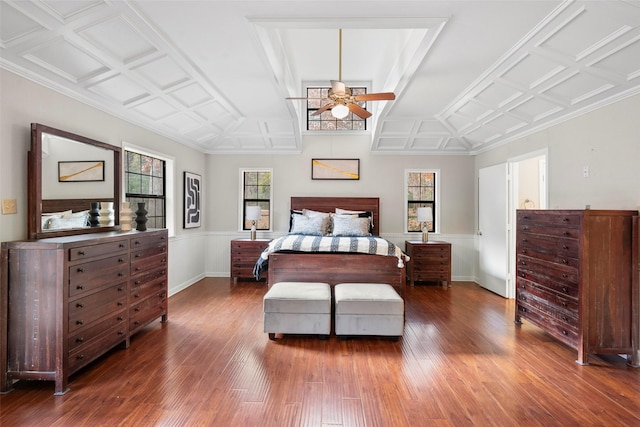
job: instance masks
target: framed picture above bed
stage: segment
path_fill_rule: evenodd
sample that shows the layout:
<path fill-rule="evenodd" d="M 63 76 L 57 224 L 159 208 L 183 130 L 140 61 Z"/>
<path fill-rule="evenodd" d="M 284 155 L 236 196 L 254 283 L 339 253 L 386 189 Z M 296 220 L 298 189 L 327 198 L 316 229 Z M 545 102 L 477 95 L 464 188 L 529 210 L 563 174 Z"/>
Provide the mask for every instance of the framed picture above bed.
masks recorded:
<path fill-rule="evenodd" d="M 312 159 L 312 180 L 359 180 L 359 159 Z"/>
<path fill-rule="evenodd" d="M 200 175 L 184 171 L 184 228 L 195 228 L 200 226 L 201 222 L 201 201 L 202 179 Z"/>

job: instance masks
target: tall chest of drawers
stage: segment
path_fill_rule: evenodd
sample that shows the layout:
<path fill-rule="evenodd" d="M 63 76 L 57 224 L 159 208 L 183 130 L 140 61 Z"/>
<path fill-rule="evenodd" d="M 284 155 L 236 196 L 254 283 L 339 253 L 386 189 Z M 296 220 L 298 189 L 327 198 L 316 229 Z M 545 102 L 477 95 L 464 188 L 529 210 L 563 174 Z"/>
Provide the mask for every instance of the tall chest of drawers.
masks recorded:
<path fill-rule="evenodd" d="M 633 239 L 637 222 L 637 211 L 587 210 L 518 210 L 516 229 L 516 303 L 515 320 L 517 324 L 526 319 L 576 350 L 578 354 L 577 363 L 588 364 L 589 354 L 627 354 L 629 364 L 638 366 L 638 339 L 637 334 L 638 308 L 638 283 L 633 277 L 637 262 L 637 240 Z"/>
<path fill-rule="evenodd" d="M 7 320 L 8 328 L 3 324 L 2 339 L 3 348 L 0 391 L 11 389 L 14 379 L 55 380 L 55 394 L 63 394 L 67 391 L 68 377 L 118 344 L 128 347 L 132 335 L 157 318 L 166 321 L 168 312 L 167 295 L 168 230 L 150 230 L 145 232 L 113 232 L 45 239 L 2 243 L 2 318 Z"/>

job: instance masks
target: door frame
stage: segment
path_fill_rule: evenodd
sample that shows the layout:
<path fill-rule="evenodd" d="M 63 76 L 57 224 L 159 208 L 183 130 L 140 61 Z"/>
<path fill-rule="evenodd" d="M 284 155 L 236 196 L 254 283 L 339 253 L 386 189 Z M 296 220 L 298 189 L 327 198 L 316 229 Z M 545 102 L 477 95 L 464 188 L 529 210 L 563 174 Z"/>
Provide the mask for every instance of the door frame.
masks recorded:
<path fill-rule="evenodd" d="M 544 148 L 507 159 L 507 166 L 508 192 L 507 201 L 508 213 L 507 218 L 508 248 L 507 246 L 508 260 L 507 283 L 507 298 L 515 298 L 516 245 L 516 238 L 515 234 L 516 220 L 516 211 L 518 208 L 518 196 L 519 180 L 518 167 L 520 162 L 538 157 L 544 157 L 544 166 L 538 175 L 541 202 L 537 209 L 546 209 L 548 205 L 548 148 Z"/>

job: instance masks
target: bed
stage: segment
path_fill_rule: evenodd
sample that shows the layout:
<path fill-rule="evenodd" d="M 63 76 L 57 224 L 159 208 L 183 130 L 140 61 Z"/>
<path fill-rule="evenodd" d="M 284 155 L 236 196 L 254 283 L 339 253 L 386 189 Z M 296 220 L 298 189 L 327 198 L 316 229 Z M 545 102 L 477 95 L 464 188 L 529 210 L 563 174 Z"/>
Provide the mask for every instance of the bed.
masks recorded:
<path fill-rule="evenodd" d="M 268 255 L 267 282 L 269 287 L 275 283 L 286 281 L 323 282 L 333 285 L 344 282 L 355 283 L 386 283 L 394 286 L 400 295 L 404 295 L 406 281 L 405 276 L 407 256 L 398 247 L 402 257 L 370 254 L 366 253 L 326 253 L 322 252 L 304 253 L 287 251 L 283 252 L 273 252 Z M 371 212 L 373 219 L 370 231 L 372 235 L 379 236 L 380 217 L 379 212 L 379 198 L 367 197 L 291 197 L 291 211 L 297 211 L 308 210 L 331 213 L 337 208 L 354 211 Z"/>

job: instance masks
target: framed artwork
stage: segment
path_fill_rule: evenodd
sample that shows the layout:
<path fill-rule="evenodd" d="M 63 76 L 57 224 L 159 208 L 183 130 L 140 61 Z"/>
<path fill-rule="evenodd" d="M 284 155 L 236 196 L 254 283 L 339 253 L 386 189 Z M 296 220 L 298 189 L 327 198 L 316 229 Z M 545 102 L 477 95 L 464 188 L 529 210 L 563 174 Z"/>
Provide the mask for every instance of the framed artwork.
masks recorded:
<path fill-rule="evenodd" d="M 193 228 L 200 227 L 201 223 L 201 201 L 202 179 L 200 175 L 184 171 L 184 221 L 183 228 Z"/>
<path fill-rule="evenodd" d="M 95 161 L 58 161 L 58 182 L 86 182 L 105 181 L 105 161 L 101 160 Z"/>
<path fill-rule="evenodd" d="M 359 180 L 359 159 L 312 159 L 312 180 Z"/>

